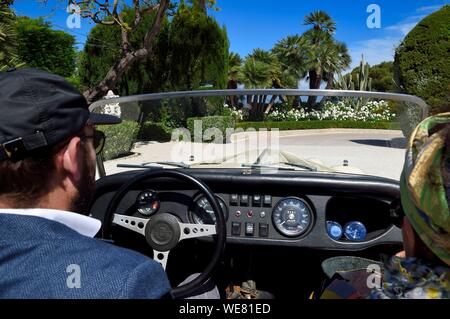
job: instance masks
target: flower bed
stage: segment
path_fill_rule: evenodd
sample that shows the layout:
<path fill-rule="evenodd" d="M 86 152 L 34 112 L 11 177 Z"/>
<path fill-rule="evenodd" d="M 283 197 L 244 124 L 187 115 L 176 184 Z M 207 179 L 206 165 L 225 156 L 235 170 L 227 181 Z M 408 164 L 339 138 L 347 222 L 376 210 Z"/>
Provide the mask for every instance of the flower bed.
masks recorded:
<path fill-rule="evenodd" d="M 306 111 L 303 109 L 292 109 L 288 111 L 282 111 L 276 110 L 266 116 L 266 121 L 276 122 L 287 121 L 321 120 L 348 121 L 360 121 L 364 122 L 385 121 L 392 121 L 396 115 L 390 111 L 389 104 L 385 101 L 369 101 L 358 109 L 356 109 L 342 101 L 340 102 L 334 103 L 327 101 L 319 112 L 318 110 Z"/>

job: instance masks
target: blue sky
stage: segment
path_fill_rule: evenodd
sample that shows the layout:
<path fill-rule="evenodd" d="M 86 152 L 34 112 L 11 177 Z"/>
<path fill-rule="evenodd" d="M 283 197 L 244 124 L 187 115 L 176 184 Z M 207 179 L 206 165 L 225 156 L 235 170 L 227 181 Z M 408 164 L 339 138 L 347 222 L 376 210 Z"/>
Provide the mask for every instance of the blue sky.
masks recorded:
<path fill-rule="evenodd" d="M 330 14 L 337 24 L 336 38 L 346 43 L 352 56 L 353 66 L 358 64 L 363 53 L 366 60 L 372 65 L 388 60 L 393 60 L 393 53 L 395 48 L 409 31 L 425 16 L 437 10 L 450 1 L 436 0 L 327 0 L 316 1 L 294 0 L 218 0 L 219 12 L 211 12 L 219 23 L 226 26 L 231 44 L 231 50 L 237 52 L 242 56 L 246 56 L 255 48 L 270 49 L 279 40 L 288 35 L 301 33 L 308 28 L 302 24 L 305 15 L 316 10 L 324 10 Z M 14 7 L 18 15 L 24 15 L 34 17 L 43 17 L 52 23 L 54 28 L 63 30 L 74 35 L 77 39 L 78 47 L 82 48 L 87 35 L 94 24 L 83 19 L 80 29 L 70 29 L 65 25 L 68 14 L 65 9 L 66 0 L 48 0 L 46 4 L 41 3 L 37 0 L 16 0 Z M 381 29 L 368 29 L 366 22 L 369 15 L 366 11 L 369 4 L 378 4 L 381 9 Z"/>

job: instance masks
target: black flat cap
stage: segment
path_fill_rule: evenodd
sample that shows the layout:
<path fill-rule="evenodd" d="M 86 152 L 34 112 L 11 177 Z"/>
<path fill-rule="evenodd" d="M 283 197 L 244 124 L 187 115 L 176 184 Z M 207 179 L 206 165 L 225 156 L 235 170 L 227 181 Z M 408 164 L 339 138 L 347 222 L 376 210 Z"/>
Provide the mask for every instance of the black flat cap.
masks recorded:
<path fill-rule="evenodd" d="M 35 69 L 12 69 L 8 71 L 0 73 L 0 161 L 8 159 L 21 159 L 31 152 L 40 148 L 54 145 L 63 140 L 80 132 L 86 124 L 117 124 L 121 122 L 119 118 L 109 115 L 93 113 L 89 112 L 88 105 L 83 95 L 62 77 Z"/>

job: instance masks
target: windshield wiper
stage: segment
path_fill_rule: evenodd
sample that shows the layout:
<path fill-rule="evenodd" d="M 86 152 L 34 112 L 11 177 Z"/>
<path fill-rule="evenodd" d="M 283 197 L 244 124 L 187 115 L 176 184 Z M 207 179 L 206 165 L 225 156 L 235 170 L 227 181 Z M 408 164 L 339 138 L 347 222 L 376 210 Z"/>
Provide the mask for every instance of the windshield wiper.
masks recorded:
<path fill-rule="evenodd" d="M 184 163 L 180 162 L 147 162 L 149 163 L 135 164 L 118 164 L 117 167 L 120 168 L 161 168 L 161 166 L 171 166 L 181 168 L 186 168 L 184 169 L 190 168 L 190 166 Z"/>
<path fill-rule="evenodd" d="M 299 168 L 310 171 L 317 171 L 317 169 L 313 167 L 308 166 L 299 164 L 289 163 L 285 162 L 281 162 L 281 163 L 269 165 L 270 164 L 241 164 L 241 167 L 251 168 L 268 169 L 273 169 L 284 170 L 293 171 L 291 170 L 293 169 L 280 166 L 281 165 L 285 165 L 294 167 Z"/>

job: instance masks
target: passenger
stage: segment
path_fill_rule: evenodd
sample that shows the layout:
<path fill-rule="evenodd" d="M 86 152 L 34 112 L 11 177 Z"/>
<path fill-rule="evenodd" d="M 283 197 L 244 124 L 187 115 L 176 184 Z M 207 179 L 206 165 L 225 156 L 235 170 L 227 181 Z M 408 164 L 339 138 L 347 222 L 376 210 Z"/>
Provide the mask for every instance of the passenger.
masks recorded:
<path fill-rule="evenodd" d="M 111 116 L 89 113 L 88 106 L 82 95 L 61 77 L 32 69 L 22 69 L 0 74 L 0 298 L 160 298 L 170 290 L 169 281 L 160 264 L 143 255 L 93 238 L 101 227 L 100 221 L 86 216 L 94 189 L 96 152 L 101 151 L 105 136 L 95 130 L 94 124 L 119 124 L 119 119 Z"/>
<path fill-rule="evenodd" d="M 362 286 L 360 280 L 366 280 L 368 275 L 359 276 L 357 282 L 346 281 L 340 275 L 325 289 L 321 296 L 322 299 L 356 299 L 360 298 L 381 299 L 447 299 L 450 295 L 450 216 L 449 208 L 450 204 L 450 113 L 445 113 L 425 119 L 413 133 L 409 142 L 400 183 L 402 208 L 406 216 L 402 216 L 397 223 L 402 229 L 405 251 L 391 258 L 384 268 L 379 287 L 374 288 Z"/>
<path fill-rule="evenodd" d="M 404 240 L 405 258 L 393 257 L 389 263 L 385 266 L 382 287 L 376 288 L 371 292 L 370 299 L 447 299 L 450 295 L 450 178 L 450 112 L 425 119 L 413 133 L 407 149 L 404 167 L 401 178 L 401 200 L 403 209 L 406 215 L 403 219 L 402 230 Z"/>

